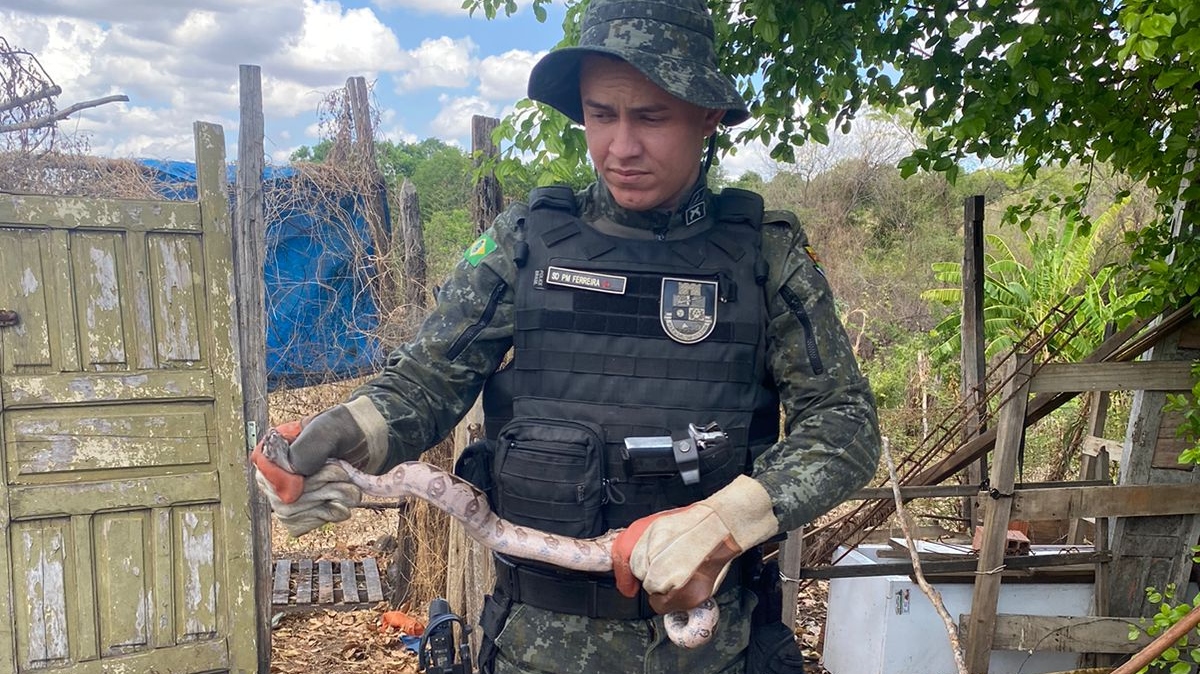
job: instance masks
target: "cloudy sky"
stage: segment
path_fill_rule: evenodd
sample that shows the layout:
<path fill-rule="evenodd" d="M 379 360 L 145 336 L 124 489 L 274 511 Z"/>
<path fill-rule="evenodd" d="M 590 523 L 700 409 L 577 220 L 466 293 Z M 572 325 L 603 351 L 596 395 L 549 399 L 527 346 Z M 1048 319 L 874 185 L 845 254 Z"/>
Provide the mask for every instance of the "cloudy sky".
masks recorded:
<path fill-rule="evenodd" d="M 236 154 L 239 63 L 262 66 L 267 159 L 282 163 L 295 148 L 319 140 L 319 102 L 351 76 L 366 76 L 382 116 L 378 134 L 387 139 L 414 142 L 431 136 L 469 148 L 471 114 L 502 116 L 524 95 L 527 76 L 534 62 L 559 40 L 562 8 L 553 8 L 545 25 L 536 21 L 524 0 L 517 16 L 492 20 L 468 17 L 459 0 L 68 0 L 4 0 L 0 5 L 0 34 L 13 46 L 32 52 L 63 91 L 57 102 L 60 109 L 75 102 L 118 93 L 129 95 L 130 101 L 83 111 L 64 124 L 65 130 L 86 132 L 93 153 L 105 156 L 192 159 L 191 125 L 196 119 L 220 123 L 226 131 L 228 154 Z M 748 162 L 754 153 L 742 152 L 737 159 Z"/>

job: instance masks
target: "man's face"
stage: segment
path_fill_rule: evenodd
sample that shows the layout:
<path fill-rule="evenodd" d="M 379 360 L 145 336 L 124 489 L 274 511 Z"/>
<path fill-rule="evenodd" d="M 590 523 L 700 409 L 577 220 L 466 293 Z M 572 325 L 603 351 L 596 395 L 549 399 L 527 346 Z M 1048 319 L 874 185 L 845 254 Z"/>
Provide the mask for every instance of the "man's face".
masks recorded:
<path fill-rule="evenodd" d="M 673 208 L 684 198 L 698 177 L 701 153 L 707 137 L 714 132 L 725 111 L 705 109 L 672 96 L 623 60 L 588 55 L 582 63 L 580 81 L 584 123 L 589 153 L 595 167 L 619 205 L 634 211 Z"/>

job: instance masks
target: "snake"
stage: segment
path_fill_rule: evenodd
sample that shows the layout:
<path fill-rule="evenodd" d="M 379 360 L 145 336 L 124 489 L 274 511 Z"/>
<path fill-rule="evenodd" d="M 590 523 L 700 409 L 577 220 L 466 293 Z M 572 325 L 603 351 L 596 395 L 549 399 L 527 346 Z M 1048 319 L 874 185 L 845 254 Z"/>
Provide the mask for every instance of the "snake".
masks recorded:
<path fill-rule="evenodd" d="M 469 536 L 493 551 L 523 559 L 542 562 L 577 571 L 603 573 L 612 572 L 611 546 L 622 530 L 611 530 L 599 536 L 585 539 L 568 537 L 516 524 L 503 519 L 490 508 L 486 495 L 471 483 L 425 461 L 405 461 L 383 475 L 370 475 L 341 460 L 333 460 L 345 470 L 351 482 L 368 495 L 391 498 L 414 497 L 424 500 L 461 523 Z M 710 598 L 690 610 L 671 612 L 664 616 L 665 631 L 670 640 L 681 647 L 696 648 L 708 642 L 714 633 L 720 615 L 716 602 Z"/>

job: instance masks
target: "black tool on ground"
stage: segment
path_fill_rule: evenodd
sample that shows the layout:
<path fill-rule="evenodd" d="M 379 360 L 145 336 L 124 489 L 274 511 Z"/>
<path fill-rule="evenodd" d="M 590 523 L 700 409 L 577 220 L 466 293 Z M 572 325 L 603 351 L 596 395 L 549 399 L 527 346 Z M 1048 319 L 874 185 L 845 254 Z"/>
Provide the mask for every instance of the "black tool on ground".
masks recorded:
<path fill-rule="evenodd" d="M 449 603 L 444 598 L 436 598 L 431 602 L 429 612 L 429 622 L 420 640 L 418 648 L 418 670 L 427 674 L 474 674 L 470 649 L 470 626 L 459 616 L 451 612 Z M 456 647 L 453 623 L 459 624 L 458 643 Z"/>

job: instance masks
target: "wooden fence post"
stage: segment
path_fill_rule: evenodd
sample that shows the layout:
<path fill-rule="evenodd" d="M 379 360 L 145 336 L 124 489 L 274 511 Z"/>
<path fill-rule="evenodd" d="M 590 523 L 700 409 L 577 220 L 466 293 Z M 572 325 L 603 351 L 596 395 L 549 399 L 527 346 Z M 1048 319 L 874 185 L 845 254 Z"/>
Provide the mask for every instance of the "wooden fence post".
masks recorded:
<path fill-rule="evenodd" d="M 258 65 L 240 65 L 240 108 L 235 212 L 236 220 L 233 235 L 237 310 L 244 411 L 250 448 L 265 431 L 268 421 L 266 370 L 264 263 L 265 259 L 265 219 L 262 175 L 264 168 L 264 118 L 262 108 L 261 71 Z M 249 482 L 251 520 L 255 574 L 256 624 L 258 651 L 258 672 L 267 672 L 270 666 L 271 630 L 271 509 L 252 478 Z"/>
<path fill-rule="evenodd" d="M 963 435 L 964 443 L 984 431 L 980 406 L 985 396 L 985 347 L 983 323 L 984 276 L 984 213 L 985 201 L 983 195 L 975 195 L 964 199 L 964 254 L 962 270 L 961 395 L 968 410 Z M 969 465 L 964 474 L 968 485 L 980 485 L 987 472 L 987 460 L 985 455 Z M 972 496 L 963 499 L 961 512 L 966 521 L 968 531 L 972 530 L 978 518 Z"/>
<path fill-rule="evenodd" d="M 447 598 L 454 610 L 473 622 L 481 614 L 484 595 L 491 592 L 495 581 L 491 555 L 488 550 L 468 537 L 457 522 L 452 522 L 447 575 Z M 502 194 L 494 176 L 488 176 L 476 184 L 472 207 L 477 233 L 483 232 L 499 214 L 502 206 Z M 475 403 L 454 432 L 454 455 L 456 460 L 466 446 L 484 435 L 483 410 L 479 399 Z M 472 116 L 473 155 L 477 163 L 485 156 L 495 156 L 497 148 L 491 141 L 491 132 L 499 123 L 498 119 Z M 472 651 L 477 654 L 482 631 L 475 629 L 472 633 Z"/>
<path fill-rule="evenodd" d="M 996 621 L 996 612 L 1000 590 L 1008 527 L 1012 508 L 1017 462 L 1022 443 L 1032 369 L 1032 355 L 1015 352 L 1005 370 L 1002 402 L 990 479 L 992 498 L 984 498 L 983 533 L 971 608 L 965 658 L 970 674 L 987 674 Z"/>

